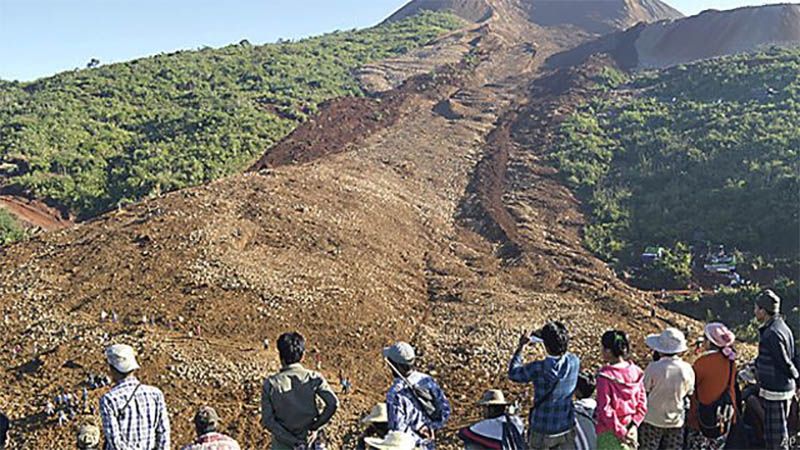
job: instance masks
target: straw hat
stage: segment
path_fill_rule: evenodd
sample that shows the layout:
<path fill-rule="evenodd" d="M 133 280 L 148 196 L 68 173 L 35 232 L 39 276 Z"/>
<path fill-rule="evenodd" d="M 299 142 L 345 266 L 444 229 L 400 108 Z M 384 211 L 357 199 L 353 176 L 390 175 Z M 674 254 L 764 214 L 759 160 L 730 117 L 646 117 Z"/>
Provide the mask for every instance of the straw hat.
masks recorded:
<path fill-rule="evenodd" d="M 99 446 L 101 433 L 99 427 L 93 424 L 86 423 L 79 426 L 77 430 L 77 434 L 76 438 L 77 442 L 77 447 L 80 449 L 87 449 L 96 448 Z"/>
<path fill-rule="evenodd" d="M 494 405 L 503 406 L 510 404 L 506 400 L 504 394 L 502 390 L 493 389 L 491 390 L 487 390 L 483 395 L 481 399 L 477 404 L 481 406 L 490 406 Z"/>
<path fill-rule="evenodd" d="M 677 354 L 685 352 L 688 350 L 688 345 L 684 333 L 675 328 L 666 328 L 661 334 L 651 335 L 647 336 L 645 342 L 648 347 L 662 354 Z"/>
<path fill-rule="evenodd" d="M 388 412 L 386 403 L 379 403 L 373 407 L 370 413 L 361 420 L 362 424 L 388 423 Z"/>
<path fill-rule="evenodd" d="M 390 431 L 384 439 L 378 438 L 365 438 L 365 443 L 371 448 L 382 450 L 414 450 L 416 447 L 416 440 L 412 435 L 402 432 Z"/>

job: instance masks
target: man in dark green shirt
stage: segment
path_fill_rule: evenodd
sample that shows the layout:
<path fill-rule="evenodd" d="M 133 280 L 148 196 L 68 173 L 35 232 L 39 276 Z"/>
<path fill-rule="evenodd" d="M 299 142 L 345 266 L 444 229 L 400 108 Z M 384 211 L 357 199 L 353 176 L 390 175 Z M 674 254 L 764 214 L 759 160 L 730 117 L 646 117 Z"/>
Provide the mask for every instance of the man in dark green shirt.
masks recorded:
<path fill-rule="evenodd" d="M 282 367 L 279 372 L 271 376 L 264 382 L 261 401 L 262 425 L 272 433 L 272 450 L 291 450 L 302 449 L 317 450 L 325 447 L 319 435 L 320 429 L 329 422 L 338 408 L 338 399 L 323 376 L 319 373 L 305 369 L 301 363 L 305 350 L 305 342 L 303 336 L 298 333 L 285 333 L 279 337 L 277 343 Z M 324 405 L 321 410 L 318 405 L 318 399 Z"/>

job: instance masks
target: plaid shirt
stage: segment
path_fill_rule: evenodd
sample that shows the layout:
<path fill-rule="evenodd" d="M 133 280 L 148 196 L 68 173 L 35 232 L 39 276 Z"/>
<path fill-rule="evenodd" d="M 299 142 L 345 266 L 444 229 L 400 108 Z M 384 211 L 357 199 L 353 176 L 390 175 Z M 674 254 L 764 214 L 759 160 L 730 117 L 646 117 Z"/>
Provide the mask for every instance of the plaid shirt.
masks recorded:
<path fill-rule="evenodd" d="M 240 450 L 239 444 L 231 438 L 223 434 L 215 432 L 211 432 L 199 436 L 194 443 L 184 446 L 182 450 Z"/>
<path fill-rule="evenodd" d="M 511 381 L 519 383 L 533 383 L 535 399 L 543 397 L 553 390 L 552 394 L 537 408 L 531 411 L 529 419 L 531 431 L 546 435 L 556 435 L 570 431 L 574 428 L 575 418 L 574 406 L 572 400 L 572 396 L 577 384 L 580 367 L 580 359 L 570 352 L 558 358 L 549 356 L 543 360 L 537 361 L 524 365 L 520 354 L 516 352 L 511 361 L 509 367 L 509 377 Z"/>
<path fill-rule="evenodd" d="M 131 376 L 119 382 L 107 393 L 100 399 L 100 413 L 106 442 L 105 450 L 170 450 L 170 424 L 163 393 L 157 388 L 141 384 L 135 377 Z"/>
<path fill-rule="evenodd" d="M 396 378 L 386 395 L 389 431 L 398 431 L 411 434 L 416 438 L 419 446 L 424 449 L 429 450 L 436 448 L 434 442 L 423 439 L 418 432 L 423 428 L 427 427 L 434 431 L 443 428 L 451 413 L 451 406 L 443 391 L 432 377 L 413 370 L 407 377 L 409 383 L 430 390 L 435 400 L 441 407 L 443 419 L 435 423 L 423 413 L 419 404 L 403 380 Z"/>

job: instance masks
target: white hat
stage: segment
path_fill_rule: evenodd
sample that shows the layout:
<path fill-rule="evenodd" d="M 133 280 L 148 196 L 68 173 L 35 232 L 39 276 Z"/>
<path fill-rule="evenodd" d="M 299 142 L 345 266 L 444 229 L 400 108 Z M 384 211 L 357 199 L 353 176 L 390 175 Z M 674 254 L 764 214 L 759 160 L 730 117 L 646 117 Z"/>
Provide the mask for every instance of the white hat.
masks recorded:
<path fill-rule="evenodd" d="M 386 403 L 379 403 L 374 406 L 369 414 L 360 421 L 364 424 L 383 423 L 388 423 L 388 412 Z"/>
<path fill-rule="evenodd" d="M 105 352 L 108 363 L 110 365 L 118 371 L 123 374 L 129 373 L 140 368 L 140 367 L 136 360 L 136 355 L 134 350 L 131 346 L 123 344 L 116 344 L 108 347 Z"/>
<path fill-rule="evenodd" d="M 660 353 L 669 355 L 682 353 L 688 350 L 687 342 L 684 333 L 675 328 L 666 328 L 661 334 L 649 335 L 645 341 L 647 346 Z"/>
<path fill-rule="evenodd" d="M 395 363 L 407 365 L 413 364 L 416 356 L 414 348 L 409 344 L 405 342 L 399 342 L 391 346 L 383 349 L 383 356 Z"/>
<path fill-rule="evenodd" d="M 416 439 L 412 435 L 402 432 L 390 431 L 384 439 L 378 438 L 373 438 L 369 437 L 365 438 L 365 443 L 371 448 L 382 450 L 414 450 L 416 447 Z"/>
<path fill-rule="evenodd" d="M 500 405 L 498 406 L 508 405 L 502 390 L 493 389 L 491 390 L 487 390 L 483 395 L 481 399 L 477 404 L 481 406 L 485 406 Z"/>

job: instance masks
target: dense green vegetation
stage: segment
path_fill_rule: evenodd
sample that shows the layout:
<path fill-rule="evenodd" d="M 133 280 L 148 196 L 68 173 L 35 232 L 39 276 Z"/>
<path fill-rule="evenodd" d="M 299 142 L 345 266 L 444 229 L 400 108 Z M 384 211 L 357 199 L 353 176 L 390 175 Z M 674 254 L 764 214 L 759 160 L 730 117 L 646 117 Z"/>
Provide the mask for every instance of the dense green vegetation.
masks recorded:
<path fill-rule="evenodd" d="M 622 270 L 637 264 L 641 252 L 647 245 L 660 245 L 679 253 L 699 237 L 740 250 L 750 265 L 795 277 L 800 263 L 800 125 L 800 50 L 771 50 L 765 53 L 732 57 L 638 75 L 626 82 L 613 73 L 604 73 L 598 81 L 597 97 L 564 122 L 553 159 L 567 183 L 579 193 L 591 217 L 584 234 L 587 247 Z M 678 258 L 666 268 L 685 276 L 685 260 Z"/>
<path fill-rule="evenodd" d="M 9 213 L 4 209 L 0 207 L 0 246 L 10 243 L 23 238 L 25 235 L 24 231 Z"/>
<path fill-rule="evenodd" d="M 428 13 L 399 22 L 358 31 L 338 32 L 294 42 L 252 46 L 245 41 L 228 47 L 166 54 L 124 63 L 67 72 L 29 83 L 0 82 L 0 176 L 7 177 L 1 184 L 62 205 L 85 219 L 117 205 L 159 193 L 201 183 L 244 169 L 256 157 L 313 113 L 323 101 L 340 96 L 364 94 L 352 74 L 353 69 L 368 62 L 402 54 L 462 25 L 455 15 Z"/>

